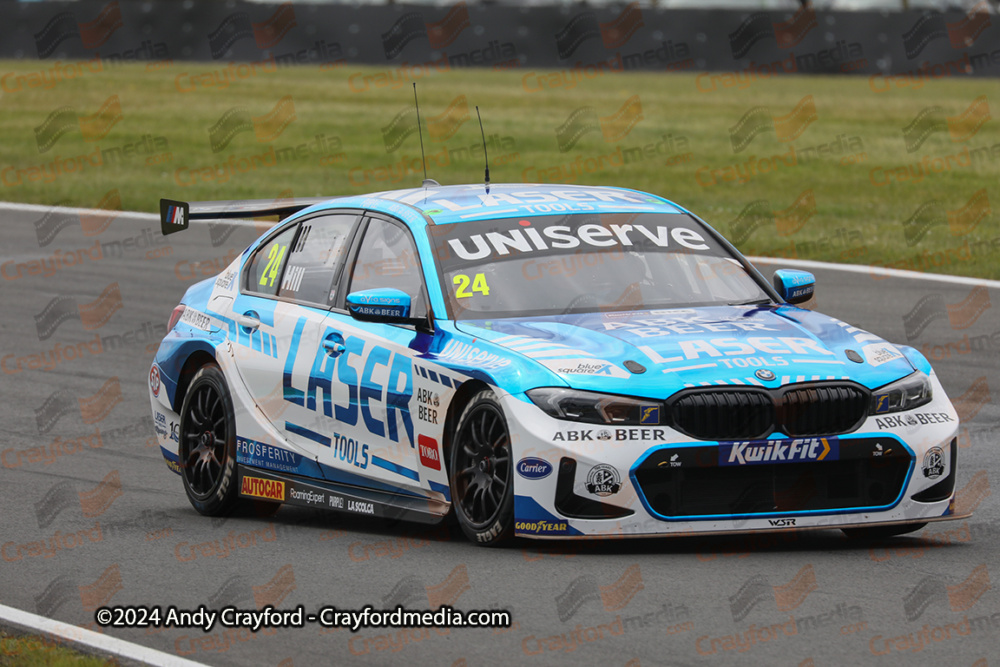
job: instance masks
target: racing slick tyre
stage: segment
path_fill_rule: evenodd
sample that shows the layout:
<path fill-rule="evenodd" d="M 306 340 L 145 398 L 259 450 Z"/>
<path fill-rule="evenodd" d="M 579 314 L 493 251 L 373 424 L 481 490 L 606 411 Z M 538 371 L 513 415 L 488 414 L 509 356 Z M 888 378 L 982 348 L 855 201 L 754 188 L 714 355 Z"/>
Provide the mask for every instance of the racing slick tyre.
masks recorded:
<path fill-rule="evenodd" d="M 238 502 L 237 469 L 235 451 L 236 432 L 233 404 L 223 373 L 216 364 L 208 364 L 200 369 L 193 378 L 183 401 L 180 416 L 180 446 L 179 450 L 184 488 L 192 505 L 199 513 L 209 516 L 222 516 L 232 511 Z"/>
<path fill-rule="evenodd" d="M 848 538 L 855 539 L 881 539 L 910 533 L 921 529 L 928 524 L 925 522 L 919 522 L 915 523 L 911 523 L 883 526 L 878 526 L 851 528 L 842 529 L 842 531 Z"/>
<path fill-rule="evenodd" d="M 450 483 L 456 517 L 464 533 L 474 543 L 485 546 L 495 546 L 509 540 L 513 534 L 514 520 L 513 466 L 510 440 L 506 420 L 495 395 L 490 389 L 484 389 L 474 396 L 462 412 L 453 435 L 450 456 Z"/>

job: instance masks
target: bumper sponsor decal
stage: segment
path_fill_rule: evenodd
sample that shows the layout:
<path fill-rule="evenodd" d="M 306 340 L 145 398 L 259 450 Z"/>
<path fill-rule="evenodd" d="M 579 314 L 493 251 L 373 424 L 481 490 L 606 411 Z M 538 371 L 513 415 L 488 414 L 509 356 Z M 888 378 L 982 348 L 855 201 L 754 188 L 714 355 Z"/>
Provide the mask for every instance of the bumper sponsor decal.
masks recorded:
<path fill-rule="evenodd" d="M 798 438 L 789 440 L 753 441 L 742 441 L 719 444 L 719 466 L 779 463 L 831 461 L 839 459 L 839 441 L 835 438 Z"/>
<path fill-rule="evenodd" d="M 546 461 L 538 458 L 528 457 L 520 460 L 517 465 L 517 473 L 524 478 L 533 480 L 542 479 L 549 476 L 553 470 L 553 466 Z"/>
<path fill-rule="evenodd" d="M 249 476 L 244 476 L 241 485 L 241 495 L 256 497 L 272 500 L 284 501 L 285 497 L 285 483 L 278 481 L 265 479 Z"/>
<path fill-rule="evenodd" d="M 302 460 L 302 456 L 282 448 L 238 436 L 236 442 L 236 451 L 238 463 L 281 472 L 298 472 Z"/>
<path fill-rule="evenodd" d="M 593 467 L 587 477 L 586 487 L 588 492 L 597 496 L 606 497 L 617 493 L 621 488 L 621 482 L 619 473 L 613 466 L 605 464 L 600 464 Z"/>

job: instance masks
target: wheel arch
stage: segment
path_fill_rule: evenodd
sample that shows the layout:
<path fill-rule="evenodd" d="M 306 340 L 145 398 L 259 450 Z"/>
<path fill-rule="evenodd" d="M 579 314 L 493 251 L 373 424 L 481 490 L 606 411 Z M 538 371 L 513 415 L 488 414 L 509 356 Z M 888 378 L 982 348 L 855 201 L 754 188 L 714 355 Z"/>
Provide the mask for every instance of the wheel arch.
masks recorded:
<path fill-rule="evenodd" d="M 442 456 L 447 466 L 449 465 L 452 442 L 454 432 L 457 427 L 458 421 L 464 410 L 474 396 L 484 389 L 489 389 L 490 385 L 480 380 L 468 380 L 459 387 L 449 406 L 442 435 Z M 447 470 L 450 481 L 452 471 Z"/>
<path fill-rule="evenodd" d="M 196 349 L 186 358 L 178 376 L 177 385 L 174 396 L 173 406 L 175 411 L 179 413 L 188 389 L 195 374 L 205 365 L 217 363 L 215 356 L 204 349 Z"/>

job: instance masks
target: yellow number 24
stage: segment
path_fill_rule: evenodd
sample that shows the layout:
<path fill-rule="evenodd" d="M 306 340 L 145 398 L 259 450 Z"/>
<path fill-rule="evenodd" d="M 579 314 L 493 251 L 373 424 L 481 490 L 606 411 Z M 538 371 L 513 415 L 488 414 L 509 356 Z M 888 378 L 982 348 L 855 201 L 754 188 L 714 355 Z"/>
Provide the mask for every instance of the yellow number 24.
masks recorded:
<path fill-rule="evenodd" d="M 473 292 L 478 292 L 487 297 L 490 291 L 483 273 L 478 273 L 471 280 L 468 275 L 462 274 L 455 275 L 453 279 L 453 284 L 458 285 L 455 294 L 456 298 L 466 298 L 474 296 Z M 468 290 L 471 282 L 471 291 Z"/>

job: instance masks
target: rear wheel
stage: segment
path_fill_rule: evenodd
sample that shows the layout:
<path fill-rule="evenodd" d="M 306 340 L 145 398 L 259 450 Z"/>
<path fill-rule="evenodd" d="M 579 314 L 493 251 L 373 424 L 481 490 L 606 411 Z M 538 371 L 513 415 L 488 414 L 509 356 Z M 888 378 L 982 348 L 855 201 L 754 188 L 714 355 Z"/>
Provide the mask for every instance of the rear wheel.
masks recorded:
<path fill-rule="evenodd" d="M 470 540 L 483 546 L 497 546 L 513 536 L 514 522 L 513 466 L 509 433 L 502 409 L 492 391 L 485 388 L 474 396 L 460 416 L 452 441 L 450 456 L 451 488 L 456 517 L 463 531 Z"/>
<path fill-rule="evenodd" d="M 911 523 L 882 526 L 876 526 L 852 528 L 841 529 L 848 538 L 857 539 L 881 539 L 905 534 L 917 531 L 926 526 L 927 522 Z"/>
<path fill-rule="evenodd" d="M 230 513 L 238 501 L 235 448 L 235 420 L 232 400 L 222 370 L 214 363 L 202 367 L 194 376 L 182 403 L 180 426 L 180 456 L 184 488 L 193 507 L 202 515 L 219 516 Z"/>

